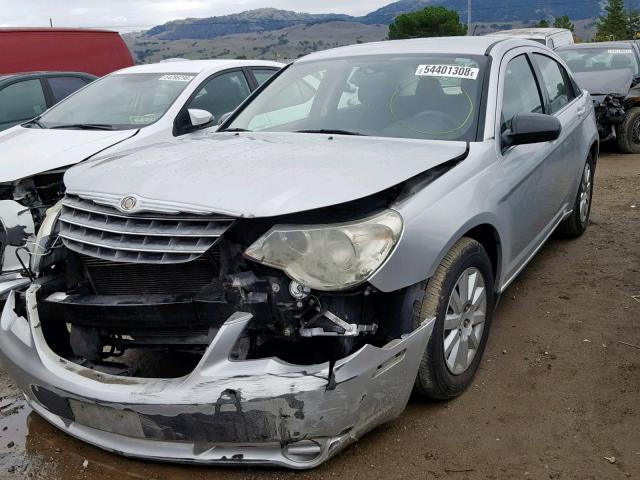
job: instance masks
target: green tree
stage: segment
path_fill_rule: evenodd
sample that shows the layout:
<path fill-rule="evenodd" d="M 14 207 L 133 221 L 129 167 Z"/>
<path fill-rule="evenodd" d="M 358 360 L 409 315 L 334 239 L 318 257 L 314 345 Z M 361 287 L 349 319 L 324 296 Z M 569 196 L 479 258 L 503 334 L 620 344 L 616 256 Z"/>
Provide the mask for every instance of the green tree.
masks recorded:
<path fill-rule="evenodd" d="M 466 35 L 467 31 L 467 26 L 461 23 L 457 12 L 441 6 L 434 6 L 418 11 L 399 15 L 394 20 L 389 27 L 389 40 L 419 37 L 456 36 Z"/>
<path fill-rule="evenodd" d="M 636 10 L 631 10 L 628 14 L 628 37 L 632 39 L 636 39 L 640 31 L 640 11 Z"/>
<path fill-rule="evenodd" d="M 537 28 L 547 28 L 550 26 L 548 21 L 546 19 L 542 19 L 534 26 Z"/>
<path fill-rule="evenodd" d="M 605 8 L 606 16 L 598 18 L 597 27 L 596 40 L 620 40 L 629 38 L 629 16 L 624 7 L 624 0 L 609 0 Z"/>
<path fill-rule="evenodd" d="M 556 17 L 554 20 L 553 26 L 556 28 L 562 28 L 570 30 L 572 33 L 574 30 L 574 25 L 570 20 L 568 16 L 564 15 L 565 16 Z"/>

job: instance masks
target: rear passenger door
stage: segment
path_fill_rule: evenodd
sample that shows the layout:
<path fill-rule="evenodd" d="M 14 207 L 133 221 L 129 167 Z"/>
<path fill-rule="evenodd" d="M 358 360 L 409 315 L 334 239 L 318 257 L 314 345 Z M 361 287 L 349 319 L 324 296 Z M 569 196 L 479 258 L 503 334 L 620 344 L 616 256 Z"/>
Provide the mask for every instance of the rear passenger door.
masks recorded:
<path fill-rule="evenodd" d="M 6 86 L 0 90 L 0 131 L 24 122 L 33 118 L 44 112 L 47 108 L 47 104 L 41 80 L 37 78 L 23 80 L 17 81 Z"/>

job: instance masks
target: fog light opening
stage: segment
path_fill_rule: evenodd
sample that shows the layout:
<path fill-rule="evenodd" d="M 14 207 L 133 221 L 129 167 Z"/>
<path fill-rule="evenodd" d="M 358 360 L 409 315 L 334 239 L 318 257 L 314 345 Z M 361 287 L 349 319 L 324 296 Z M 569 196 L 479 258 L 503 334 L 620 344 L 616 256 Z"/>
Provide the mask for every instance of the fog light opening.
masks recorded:
<path fill-rule="evenodd" d="M 321 455 L 322 451 L 321 445 L 314 441 L 310 440 L 303 440 L 298 442 L 287 445 L 282 449 L 284 456 L 290 460 L 297 462 L 310 462 L 316 459 Z"/>

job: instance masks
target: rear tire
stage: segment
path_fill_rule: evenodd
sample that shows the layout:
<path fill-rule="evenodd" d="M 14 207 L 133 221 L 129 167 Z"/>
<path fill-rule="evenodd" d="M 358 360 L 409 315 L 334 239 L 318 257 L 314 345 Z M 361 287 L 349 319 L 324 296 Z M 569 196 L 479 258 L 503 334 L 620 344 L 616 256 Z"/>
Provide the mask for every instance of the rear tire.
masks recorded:
<path fill-rule="evenodd" d="M 414 315 L 416 326 L 424 319 L 436 318 L 433 332 L 425 351 L 414 386 L 414 391 L 424 397 L 437 400 L 447 400 L 460 394 L 469 386 L 479 366 L 489 333 L 494 305 L 494 279 L 490 259 L 481 244 L 474 240 L 464 237 L 454 245 L 441 262 L 432 278 L 426 283 L 423 300 L 414 307 Z"/>
<path fill-rule="evenodd" d="M 588 226 L 592 202 L 593 188 L 593 180 L 595 167 L 592 156 L 590 153 L 584 166 L 577 194 L 574 202 L 572 214 L 562 222 L 558 228 L 558 232 L 562 235 L 569 238 L 576 238 L 581 236 L 586 230 Z"/>
<path fill-rule="evenodd" d="M 618 146 L 622 152 L 630 154 L 636 154 L 640 153 L 640 107 L 635 107 L 626 111 L 625 119 L 624 120 L 617 130 L 617 135 L 616 139 Z"/>

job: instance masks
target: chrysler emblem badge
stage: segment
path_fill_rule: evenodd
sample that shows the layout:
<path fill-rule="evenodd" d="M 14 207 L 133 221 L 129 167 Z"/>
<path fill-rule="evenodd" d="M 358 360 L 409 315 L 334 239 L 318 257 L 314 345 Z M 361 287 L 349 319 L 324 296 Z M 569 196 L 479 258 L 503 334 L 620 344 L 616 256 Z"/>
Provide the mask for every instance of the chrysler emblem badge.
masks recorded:
<path fill-rule="evenodd" d="M 134 209 L 137 203 L 137 199 L 133 196 L 126 196 L 121 200 L 120 205 L 120 206 L 123 211 L 130 211 Z"/>

